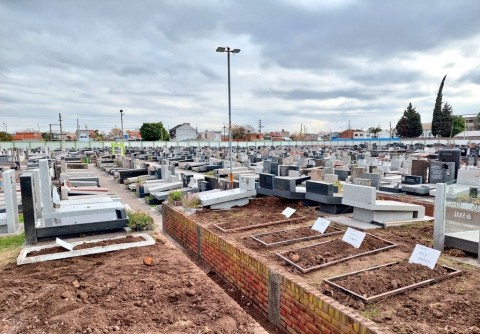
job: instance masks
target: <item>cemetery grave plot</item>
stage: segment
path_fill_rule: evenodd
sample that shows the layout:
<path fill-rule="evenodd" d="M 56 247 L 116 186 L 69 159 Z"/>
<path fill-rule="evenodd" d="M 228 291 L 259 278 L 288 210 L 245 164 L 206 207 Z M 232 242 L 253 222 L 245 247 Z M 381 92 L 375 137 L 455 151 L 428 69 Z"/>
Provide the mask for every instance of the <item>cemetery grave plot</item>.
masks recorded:
<path fill-rule="evenodd" d="M 305 207 L 299 204 L 273 197 L 264 197 L 251 200 L 249 204 L 240 208 L 235 208 L 225 211 L 217 211 L 203 208 L 203 210 L 198 212 L 194 215 L 194 219 L 200 223 L 205 224 L 223 232 L 236 232 L 274 225 L 294 223 L 300 223 L 308 219 L 313 219 L 317 215 L 313 207 Z M 298 210 L 288 219 L 280 213 L 288 206 Z"/>
<path fill-rule="evenodd" d="M 432 270 L 426 266 L 402 261 L 369 268 L 363 270 L 325 279 L 326 284 L 341 290 L 359 299 L 364 303 L 368 303 L 376 301 L 417 288 L 438 282 L 460 274 L 462 271 L 443 265 L 438 265 Z M 335 293 L 325 286 L 322 293 L 335 297 Z"/>
<path fill-rule="evenodd" d="M 301 216 L 287 219 L 283 216 L 274 215 L 273 220 L 259 223 L 257 222 L 264 216 L 256 214 L 249 217 L 252 220 L 246 221 L 247 222 L 238 220 L 236 221 L 217 224 L 214 224 L 214 226 L 223 232 L 235 232 L 247 230 L 274 225 L 285 224 L 304 221 L 305 217 Z"/>
<path fill-rule="evenodd" d="M 312 230 L 311 226 L 306 226 L 297 228 L 279 231 L 269 232 L 256 234 L 251 236 L 252 239 L 258 242 L 262 245 L 266 247 L 273 247 L 283 245 L 310 240 L 326 237 L 343 233 L 344 231 L 341 229 L 331 226 L 328 227 L 324 234 L 314 230 Z"/>
<path fill-rule="evenodd" d="M 73 333 L 219 333 L 254 333 L 257 326 L 251 317 L 247 314 L 198 268 L 177 249 L 159 236 L 154 246 L 135 248 L 120 251 L 19 266 L 13 263 L 0 266 L 0 308 L 0 332 L 16 334 L 25 333 L 50 333 L 54 334 Z M 151 265 L 144 264 L 145 257 L 153 260 Z"/>
<path fill-rule="evenodd" d="M 462 274 L 436 283 L 376 301 L 366 303 L 340 290 L 332 289 L 324 290 L 324 279 L 396 261 L 403 261 L 409 257 L 417 243 L 432 247 L 433 222 L 423 222 L 409 225 L 397 226 L 368 232 L 398 245 L 390 250 L 356 258 L 304 274 L 298 271 L 298 279 L 330 297 L 331 290 L 336 300 L 345 306 L 376 323 L 388 332 L 411 334 L 451 334 L 455 333 L 480 334 L 480 269 L 456 262 L 452 256 L 463 260 L 465 253 L 458 250 L 446 250 L 439 260 L 440 264 L 460 269 Z M 281 262 L 274 252 L 283 252 L 292 249 L 293 245 L 286 245 L 272 250 L 251 239 L 252 231 L 244 231 L 233 234 L 224 234 L 222 238 L 234 242 L 241 248 L 253 253 L 265 263 L 272 263 L 277 267 Z M 263 213 L 267 216 L 276 211 L 281 211 L 288 206 L 298 209 L 303 215 L 311 217 L 310 221 L 276 227 L 259 228 L 257 233 L 271 232 L 273 230 L 288 229 L 310 225 L 318 216 L 318 212 L 308 210 L 292 203 L 268 199 L 273 202 L 264 203 Z M 207 227 L 212 215 L 230 214 L 227 212 L 204 211 L 200 221 L 197 220 L 199 213 L 190 217 Z M 248 220 L 250 216 L 249 206 L 244 206 L 236 214 L 239 219 Z M 293 268 L 289 265 L 277 270 L 291 273 Z M 319 241 L 312 240 L 301 243 L 298 247 L 310 245 Z M 221 233 L 216 228 L 214 233 Z M 264 201 L 269 198 L 259 198 Z"/>
<path fill-rule="evenodd" d="M 279 258 L 285 261 L 285 265 L 290 265 L 297 269 L 303 273 L 307 273 L 311 271 L 342 262 L 358 257 L 364 256 L 387 250 L 397 246 L 393 243 L 370 234 L 367 234 L 361 245 L 358 249 L 340 239 L 335 239 L 305 247 L 291 250 L 276 254 Z"/>
<path fill-rule="evenodd" d="M 125 244 L 133 243 L 138 242 L 145 241 L 145 239 L 141 237 L 132 235 L 127 235 L 127 236 L 120 238 L 111 239 L 94 242 L 87 242 L 74 246 L 72 250 L 79 250 L 92 248 L 97 247 L 104 247 L 112 245 Z M 69 252 L 69 250 L 65 248 L 58 246 L 52 246 L 54 247 L 45 248 L 38 250 L 29 252 L 25 255 L 28 257 L 33 257 L 42 255 L 55 254 L 60 253 Z"/>

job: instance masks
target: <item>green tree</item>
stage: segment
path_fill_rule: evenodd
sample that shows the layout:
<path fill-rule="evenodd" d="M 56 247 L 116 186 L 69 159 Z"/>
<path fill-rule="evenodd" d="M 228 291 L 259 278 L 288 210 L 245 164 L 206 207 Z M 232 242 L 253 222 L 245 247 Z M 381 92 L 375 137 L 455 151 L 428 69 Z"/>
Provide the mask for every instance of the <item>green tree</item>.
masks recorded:
<path fill-rule="evenodd" d="M 100 133 L 100 131 L 98 130 L 94 130 L 95 140 L 98 141 L 104 141 L 105 139 L 105 135 L 104 133 Z"/>
<path fill-rule="evenodd" d="M 0 132 L 0 141 L 12 141 L 13 139 L 13 138 L 9 133 L 5 132 Z"/>
<path fill-rule="evenodd" d="M 452 133 L 453 120 L 452 111 L 452 107 L 446 102 L 445 102 L 442 109 L 440 113 L 437 114 L 436 120 L 437 128 L 436 127 L 437 131 L 435 134 L 433 131 L 433 119 L 432 122 L 432 134 L 437 135 L 441 137 L 450 137 Z"/>
<path fill-rule="evenodd" d="M 457 115 L 453 115 L 452 118 L 452 128 L 451 133 L 452 131 L 451 137 L 453 137 L 462 132 L 465 131 L 465 124 L 466 126 L 465 119 L 464 120 L 463 116 Z"/>
<path fill-rule="evenodd" d="M 445 75 L 442 81 L 438 91 L 432 118 L 432 133 L 434 136 L 447 137 L 450 135 L 451 129 L 451 118 L 444 114 L 442 108 L 443 89 L 445 80 L 447 75 Z"/>
<path fill-rule="evenodd" d="M 375 127 L 370 127 L 368 130 L 368 132 L 373 134 L 372 138 L 378 138 L 378 132 L 379 134 L 382 130 L 383 129 L 379 126 Z"/>
<path fill-rule="evenodd" d="M 141 127 L 140 126 L 140 131 L 142 138 L 142 140 L 147 141 L 158 141 L 156 140 L 168 141 L 169 139 L 169 134 L 167 130 L 163 126 L 162 122 L 159 122 L 155 123 L 143 123 Z"/>
<path fill-rule="evenodd" d="M 480 130 L 480 112 L 479 112 L 476 117 L 474 121 L 474 126 L 475 126 L 474 130 Z"/>
<path fill-rule="evenodd" d="M 43 140 L 45 141 L 49 141 L 53 140 L 53 134 L 52 134 L 49 132 L 42 132 L 41 135 Z"/>
<path fill-rule="evenodd" d="M 406 110 L 404 110 L 404 114 L 398 122 L 395 128 L 397 135 L 402 138 L 415 138 L 420 136 L 423 132 L 423 128 L 421 122 L 421 117 L 419 113 L 415 109 L 410 102 Z"/>

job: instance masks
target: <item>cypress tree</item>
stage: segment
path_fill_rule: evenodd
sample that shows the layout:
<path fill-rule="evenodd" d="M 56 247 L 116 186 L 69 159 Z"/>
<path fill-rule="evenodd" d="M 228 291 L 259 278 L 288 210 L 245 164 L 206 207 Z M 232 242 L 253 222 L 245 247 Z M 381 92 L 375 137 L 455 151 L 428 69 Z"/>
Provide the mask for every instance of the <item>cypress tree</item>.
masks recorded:
<path fill-rule="evenodd" d="M 439 135 L 442 137 L 448 137 L 450 133 L 451 128 L 451 124 L 445 124 L 444 121 L 445 117 L 442 116 L 442 99 L 443 95 L 442 93 L 444 85 L 445 80 L 447 75 L 445 75 L 442 81 L 438 91 L 432 118 L 432 135 L 435 136 Z"/>

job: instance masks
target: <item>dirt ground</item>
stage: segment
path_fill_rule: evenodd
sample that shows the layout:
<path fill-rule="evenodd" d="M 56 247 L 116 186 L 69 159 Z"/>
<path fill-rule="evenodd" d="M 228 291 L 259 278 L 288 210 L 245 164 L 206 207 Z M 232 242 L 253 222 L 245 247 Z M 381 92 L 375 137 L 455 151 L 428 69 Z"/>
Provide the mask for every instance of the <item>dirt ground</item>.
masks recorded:
<path fill-rule="evenodd" d="M 248 315 L 219 287 L 177 249 L 162 236 L 157 235 L 157 242 L 155 246 L 143 247 L 108 253 L 20 266 L 13 263 L 0 266 L 0 333 L 197 333 L 254 333 L 260 330 L 254 320 Z M 149 266 L 143 262 L 147 257 L 153 260 Z"/>
<path fill-rule="evenodd" d="M 270 215 L 274 217 L 288 206 L 295 208 L 299 214 L 309 217 L 311 221 L 302 221 L 280 226 L 271 226 L 233 233 L 224 233 L 212 226 L 217 219 L 218 212 L 207 210 L 193 216 L 200 222 L 214 231 L 239 244 L 257 257 L 278 269 L 295 273 L 301 282 L 305 282 L 342 303 L 394 333 L 422 334 L 452 333 L 480 334 L 480 268 L 462 262 L 465 258 L 473 257 L 455 249 L 445 250 L 438 263 L 462 270 L 462 274 L 437 283 L 383 299 L 377 302 L 366 304 L 338 290 L 325 285 L 322 279 L 396 261 L 407 261 L 417 243 L 432 247 L 433 223 L 424 223 L 383 229 L 369 230 L 368 232 L 398 245 L 396 247 L 384 252 L 354 259 L 306 274 L 302 274 L 279 258 L 275 253 L 282 253 L 318 243 L 318 240 L 307 241 L 276 247 L 265 247 L 250 237 L 255 234 L 278 231 L 312 225 L 319 214 L 310 207 L 302 207 L 300 203 L 294 203 L 270 197 L 253 199 L 248 206 L 232 211 L 221 211 L 224 221 L 235 219 L 237 226 L 252 224 L 252 217 L 260 214 L 267 216 L 262 219 L 267 222 Z M 412 275 L 412 270 L 397 271 L 395 279 L 400 282 L 407 281 L 407 276 Z M 333 236 L 325 240 L 337 238 L 339 236 Z M 341 226 L 333 224 L 336 228 Z M 418 271 L 418 276 L 423 275 Z"/>

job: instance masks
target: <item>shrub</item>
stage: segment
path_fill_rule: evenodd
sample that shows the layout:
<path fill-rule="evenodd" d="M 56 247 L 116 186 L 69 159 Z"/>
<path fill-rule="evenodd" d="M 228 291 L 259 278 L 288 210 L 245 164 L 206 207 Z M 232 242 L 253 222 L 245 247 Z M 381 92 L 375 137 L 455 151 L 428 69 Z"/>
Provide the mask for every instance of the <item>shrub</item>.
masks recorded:
<path fill-rule="evenodd" d="M 181 201 L 183 197 L 183 192 L 180 190 L 175 190 L 170 192 L 168 198 L 168 202 L 171 203 L 175 201 Z"/>
<path fill-rule="evenodd" d="M 149 215 L 138 210 L 136 211 L 129 211 L 127 212 L 128 220 L 128 226 L 134 231 L 154 230 L 154 222 L 153 218 Z"/>
<path fill-rule="evenodd" d="M 196 194 L 192 193 L 188 194 L 182 199 L 182 204 L 184 207 L 191 208 L 197 208 L 201 206 L 201 202 L 199 198 Z"/>

